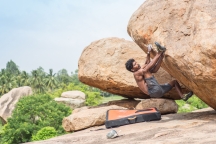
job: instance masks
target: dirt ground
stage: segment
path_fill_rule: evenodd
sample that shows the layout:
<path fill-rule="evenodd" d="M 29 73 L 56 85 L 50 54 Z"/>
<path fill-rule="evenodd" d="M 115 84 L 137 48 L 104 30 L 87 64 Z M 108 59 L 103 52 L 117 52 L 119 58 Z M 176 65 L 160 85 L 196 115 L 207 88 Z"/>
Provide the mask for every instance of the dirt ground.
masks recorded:
<path fill-rule="evenodd" d="M 115 128 L 114 128 L 120 136 L 113 139 L 107 139 L 106 134 L 112 129 L 106 129 L 104 125 L 103 126 L 95 127 L 57 137 L 48 140 L 28 143 L 29 144 L 107 144 L 145 144 L 143 143 L 150 144 L 185 144 L 190 143 L 203 144 L 201 143 L 216 144 L 216 111 L 210 108 L 200 110 L 189 113 L 181 114 L 174 114 L 162 115 L 162 119 L 159 121 L 155 121 L 145 122 L 127 125 Z"/>

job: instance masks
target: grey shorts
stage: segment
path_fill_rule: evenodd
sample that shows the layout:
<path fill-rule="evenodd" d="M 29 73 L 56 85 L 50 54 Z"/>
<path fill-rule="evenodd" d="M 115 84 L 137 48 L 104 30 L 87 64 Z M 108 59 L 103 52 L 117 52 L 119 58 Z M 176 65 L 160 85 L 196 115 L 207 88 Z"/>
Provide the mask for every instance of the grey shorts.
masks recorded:
<path fill-rule="evenodd" d="M 168 83 L 166 83 L 162 85 L 158 84 L 158 83 L 154 77 L 153 75 L 152 77 L 146 78 L 145 79 L 146 82 L 148 87 L 148 94 L 151 96 L 149 97 L 158 98 L 162 97 L 165 93 L 166 93 L 172 89 L 172 86 Z"/>

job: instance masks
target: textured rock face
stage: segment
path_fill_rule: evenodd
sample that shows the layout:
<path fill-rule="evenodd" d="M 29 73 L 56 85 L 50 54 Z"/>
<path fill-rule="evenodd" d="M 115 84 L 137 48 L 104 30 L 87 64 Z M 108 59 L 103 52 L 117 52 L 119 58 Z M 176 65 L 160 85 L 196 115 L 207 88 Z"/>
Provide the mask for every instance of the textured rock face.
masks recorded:
<path fill-rule="evenodd" d="M 79 62 L 79 77 L 80 81 L 88 85 L 96 87 L 108 92 L 130 98 L 149 98 L 149 96 L 144 94 L 138 87 L 135 81 L 132 73 L 126 70 L 125 65 L 126 62 L 129 58 L 133 58 L 142 65 L 145 61 L 146 55 L 134 42 L 118 38 L 106 38 L 94 42 L 85 48 L 80 57 Z M 160 84 L 165 83 L 172 80 L 172 77 L 164 70 L 161 67 L 158 72 L 154 75 Z M 180 99 L 174 88 L 173 90 L 166 94 L 165 97 L 175 99 Z"/>
<path fill-rule="evenodd" d="M 174 100 L 165 99 L 161 99 L 157 98 L 158 99 L 149 99 L 143 100 L 139 103 L 137 104 L 136 109 L 146 109 L 150 108 L 155 107 L 162 113 L 160 114 L 164 114 L 177 113 L 178 109 L 178 106 Z"/>
<path fill-rule="evenodd" d="M 63 92 L 61 95 L 61 97 L 68 98 L 76 99 L 80 99 L 85 100 L 85 94 L 83 92 L 79 91 L 66 91 L 68 92 Z"/>
<path fill-rule="evenodd" d="M 8 93 L 3 95 L 0 99 L 0 118 L 5 122 L 3 123 L 7 122 L 7 118 L 11 116 L 12 112 L 14 109 L 16 104 L 19 100 L 21 98 L 25 96 L 28 96 L 32 94 L 32 90 L 31 87 L 25 86 L 23 87 L 15 88 L 13 89 L 9 92 Z"/>
<path fill-rule="evenodd" d="M 194 91 L 195 94 L 210 106 L 216 109 L 216 58 L 216 22 L 216 1 L 212 0 L 168 0 L 164 1 L 158 0 L 146 0 L 132 16 L 128 25 L 128 32 L 130 36 L 133 36 L 137 44 L 145 51 L 148 49 L 144 45 L 158 41 L 167 47 L 166 56 L 162 67 L 174 77 L 190 89 Z"/>
<path fill-rule="evenodd" d="M 85 106 L 85 100 L 77 99 L 68 98 L 64 98 L 60 97 L 62 98 L 55 98 L 54 100 L 59 103 L 62 103 L 68 106 L 72 109 L 78 108 L 84 106 Z"/>
<path fill-rule="evenodd" d="M 66 91 L 68 92 L 64 92 L 62 93 L 60 98 L 55 98 L 54 100 L 57 102 L 62 103 L 68 106 L 72 109 L 79 108 L 83 106 L 85 106 L 85 94 L 83 92 L 79 91 Z"/>
<path fill-rule="evenodd" d="M 83 109 L 82 111 L 74 113 L 73 114 L 69 116 L 64 118 L 62 124 L 64 129 L 69 132 L 70 131 L 75 131 L 87 128 L 94 126 L 99 126 L 104 124 L 106 119 L 106 114 L 107 110 L 112 109 L 127 109 L 122 107 L 121 107 L 113 105 L 111 106 L 104 107 L 92 109 Z"/>
<path fill-rule="evenodd" d="M 125 100 L 120 100 L 110 101 L 106 104 L 109 105 L 115 105 L 127 108 L 128 109 L 135 109 L 135 108 L 140 101 L 141 100 L 137 100 L 123 99 Z"/>

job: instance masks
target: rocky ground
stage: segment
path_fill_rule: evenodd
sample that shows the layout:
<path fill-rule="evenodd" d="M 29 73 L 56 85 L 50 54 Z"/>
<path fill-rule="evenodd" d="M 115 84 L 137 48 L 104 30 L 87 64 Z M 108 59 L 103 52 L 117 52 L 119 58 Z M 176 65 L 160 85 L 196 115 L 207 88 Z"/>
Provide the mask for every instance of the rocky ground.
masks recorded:
<path fill-rule="evenodd" d="M 163 144 L 196 143 L 203 144 L 201 143 L 216 144 L 216 111 L 210 108 L 199 110 L 190 113 L 178 114 L 173 114 L 163 115 L 161 120 L 159 121 L 144 122 L 140 123 L 123 126 L 114 129 L 119 133 L 119 137 L 112 139 L 107 139 L 106 134 L 112 129 L 106 129 L 104 125 L 103 126 L 95 127 L 57 137 L 48 140 L 28 143 L 29 144 L 102 144 L 106 143 L 113 144 L 139 144 L 143 143 L 154 144 Z"/>

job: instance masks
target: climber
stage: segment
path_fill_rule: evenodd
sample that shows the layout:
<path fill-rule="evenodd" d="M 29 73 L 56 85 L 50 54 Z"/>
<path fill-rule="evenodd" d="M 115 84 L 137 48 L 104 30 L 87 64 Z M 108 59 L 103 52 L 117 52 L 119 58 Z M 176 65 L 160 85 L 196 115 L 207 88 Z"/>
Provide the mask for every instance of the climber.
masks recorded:
<path fill-rule="evenodd" d="M 158 52 L 154 58 L 150 62 L 150 52 L 154 52 L 151 45 L 148 45 L 147 59 L 146 60 L 145 64 L 142 66 L 139 65 L 134 59 L 130 59 L 125 63 L 126 69 L 134 74 L 134 77 L 138 86 L 142 92 L 148 95 L 152 98 L 159 98 L 163 96 L 164 94 L 168 92 L 174 87 L 181 98 L 182 99 L 185 101 L 187 101 L 193 94 L 193 92 L 191 90 L 189 93 L 185 94 L 182 93 L 182 90 L 177 80 L 173 80 L 168 83 L 167 83 L 160 85 L 152 74 L 152 73 L 156 73 L 159 69 L 161 65 L 165 54 L 166 48 L 162 46 L 157 42 L 155 42 Z"/>

